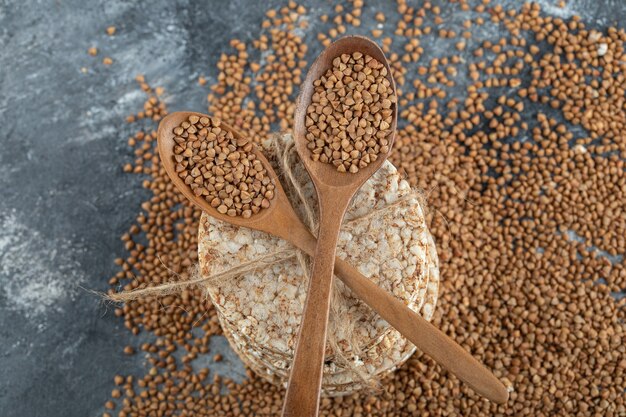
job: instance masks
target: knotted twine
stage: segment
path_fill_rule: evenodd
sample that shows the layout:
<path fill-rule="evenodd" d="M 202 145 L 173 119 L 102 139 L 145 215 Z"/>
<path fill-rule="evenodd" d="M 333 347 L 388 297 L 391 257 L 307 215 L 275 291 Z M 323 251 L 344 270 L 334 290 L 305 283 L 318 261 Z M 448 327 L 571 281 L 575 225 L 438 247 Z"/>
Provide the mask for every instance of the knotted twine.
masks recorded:
<path fill-rule="evenodd" d="M 310 280 L 310 258 L 300 250 L 290 246 L 284 249 L 274 251 L 238 264 L 227 269 L 203 277 L 197 264 L 189 270 L 189 279 L 173 281 L 150 287 L 135 289 L 105 296 L 108 300 L 116 302 L 126 302 L 149 297 L 161 297 L 182 292 L 189 287 L 200 287 L 208 298 L 208 288 L 219 286 L 223 283 L 294 258 L 298 261 L 306 281 Z M 277 134 L 270 137 L 264 147 L 267 151 L 268 160 L 286 181 L 281 181 L 289 200 L 299 202 L 293 206 L 313 234 L 317 234 L 318 224 L 317 211 L 305 194 L 305 185 L 311 181 L 299 162 L 293 139 L 286 140 Z M 342 283 L 335 278 L 331 297 L 329 325 L 327 336 L 327 342 L 331 350 L 331 357 L 346 369 L 352 371 L 359 382 L 370 388 L 377 387 L 376 378 L 364 367 L 357 364 L 362 351 L 355 339 L 354 322 L 343 320 L 346 304 L 346 294 Z M 349 228 L 357 224 L 379 218 L 392 209 L 415 200 L 424 208 L 424 199 L 419 191 L 412 189 L 407 194 L 382 207 L 376 208 L 365 214 L 344 221 L 342 228 Z M 336 338 L 336 334 L 345 334 L 348 345 L 345 351 L 350 353 L 351 359 L 343 353 Z M 432 261 L 427 250 L 427 264 Z M 426 277 L 427 283 L 430 277 Z"/>

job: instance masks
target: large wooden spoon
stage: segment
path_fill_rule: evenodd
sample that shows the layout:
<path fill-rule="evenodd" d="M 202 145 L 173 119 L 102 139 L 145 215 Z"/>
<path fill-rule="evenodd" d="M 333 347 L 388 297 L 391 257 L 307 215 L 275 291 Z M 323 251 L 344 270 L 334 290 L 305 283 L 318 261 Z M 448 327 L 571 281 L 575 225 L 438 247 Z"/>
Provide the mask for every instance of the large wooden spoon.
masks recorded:
<path fill-rule="evenodd" d="M 506 390 L 492 374 L 461 347 L 418 314 L 409 309 L 404 303 L 366 278 L 353 266 L 340 259 L 335 259 L 335 273 L 354 293 L 421 350 L 468 384 L 478 393 L 495 402 L 505 402 L 508 396 Z M 168 115 L 161 121 L 158 131 L 158 149 L 162 163 L 170 179 L 181 193 L 191 202 L 206 213 L 219 220 L 238 226 L 262 231 L 286 240 L 309 255 L 313 256 L 317 243 L 316 239 L 295 213 L 287 197 L 275 172 L 261 151 L 255 147 L 252 151 L 263 164 L 275 186 L 275 195 L 269 207 L 248 218 L 228 216 L 220 213 L 201 197 L 197 197 L 176 173 L 174 158 L 174 138 L 173 129 L 193 115 L 200 117 L 209 116 L 194 112 L 176 112 Z M 221 128 L 232 132 L 235 137 L 243 137 L 238 131 L 222 122 Z"/>
<path fill-rule="evenodd" d="M 310 281 L 283 410 L 283 417 L 313 417 L 318 415 L 319 401 L 323 370 L 325 347 L 337 240 L 341 225 L 349 203 L 362 184 L 374 174 L 385 160 L 392 147 L 397 120 L 397 104 L 392 104 L 393 116 L 390 128 L 393 133 L 388 136 L 389 142 L 387 153 L 380 153 L 377 159 L 355 173 L 347 172 L 340 172 L 331 164 L 313 160 L 309 149 L 305 121 L 314 90 L 314 83 L 332 67 L 334 59 L 344 54 L 352 55 L 355 51 L 373 57 L 386 67 L 388 78 L 395 94 L 395 86 L 389 65 L 383 52 L 375 43 L 364 37 L 351 36 L 342 38 L 332 44 L 321 53 L 312 65 L 302 86 L 296 105 L 294 124 L 294 137 L 296 149 L 316 188 L 319 206 L 319 232 Z"/>
<path fill-rule="evenodd" d="M 349 203 L 362 184 L 374 174 L 385 160 L 392 147 L 397 123 L 397 103 L 392 104 L 393 115 L 387 153 L 378 154 L 378 159 L 355 173 L 339 172 L 333 165 L 312 160 L 306 136 L 307 132 L 305 121 L 314 90 L 314 82 L 331 68 L 336 57 L 357 52 L 371 56 L 387 68 L 387 77 L 395 95 L 395 85 L 389 64 L 383 52 L 377 44 L 367 38 L 358 36 L 349 36 L 339 39 L 324 50 L 312 65 L 302 86 L 296 106 L 294 124 L 294 137 L 297 150 L 316 188 L 320 212 L 319 234 L 312 269 L 310 282 L 283 411 L 283 417 L 313 417 L 318 415 L 328 317 L 337 239 L 343 218 Z M 425 351 L 442 362 L 489 397 L 499 402 L 506 400 L 508 394 L 504 386 L 491 374 L 455 344 L 441 343 L 445 338 L 430 325 L 431 332 L 421 332 L 421 345 L 426 347 Z M 428 328 L 429 324 L 416 315 L 408 313 L 406 308 L 401 308 L 394 302 L 385 306 L 395 323 L 404 328 L 403 318 L 412 321 L 414 325 L 419 322 L 422 328 Z"/>

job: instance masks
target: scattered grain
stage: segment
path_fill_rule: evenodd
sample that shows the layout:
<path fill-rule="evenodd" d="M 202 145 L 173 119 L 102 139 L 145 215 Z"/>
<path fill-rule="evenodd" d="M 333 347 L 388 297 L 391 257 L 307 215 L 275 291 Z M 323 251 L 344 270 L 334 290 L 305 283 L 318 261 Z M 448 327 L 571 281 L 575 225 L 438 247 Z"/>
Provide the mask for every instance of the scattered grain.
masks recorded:
<path fill-rule="evenodd" d="M 507 406 L 496 406 L 481 399 L 422 354 L 416 354 L 391 378 L 382 381 L 379 393 L 321 399 L 321 416 L 499 415 L 512 416 L 556 415 L 613 417 L 626 415 L 623 387 L 625 382 L 624 303 L 610 297 L 626 288 L 625 143 L 623 139 L 626 116 L 623 104 L 625 87 L 623 46 L 626 36 L 622 28 L 589 29 L 576 15 L 569 20 L 545 15 L 537 3 L 516 6 L 513 12 L 476 2 L 449 2 L 446 17 L 467 9 L 467 30 L 489 29 L 490 47 L 467 42 L 467 62 L 457 62 L 458 74 L 470 73 L 463 93 L 450 94 L 439 72 L 452 63 L 431 65 L 431 59 L 448 57 L 448 51 L 403 50 L 414 38 L 424 44 L 434 40 L 432 4 L 397 1 L 398 16 L 388 14 L 386 24 L 398 35 L 386 47 L 398 89 L 399 116 L 402 121 L 391 158 L 413 184 L 426 190 L 430 209 L 429 220 L 441 261 L 441 297 L 434 323 L 502 377 L 513 392 Z M 169 415 L 226 416 L 279 415 L 284 391 L 250 372 L 241 385 L 189 365 L 195 356 L 209 354 L 210 336 L 222 334 L 214 311 L 197 288 L 178 294 L 135 301 L 114 310 L 132 334 L 147 332 L 157 340 L 141 347 L 148 354 L 149 370 L 141 377 L 114 378 L 123 394 L 118 404 L 120 416 Z M 294 98 L 305 61 L 306 46 L 296 30 L 298 17 L 278 10 L 261 34 L 246 45 L 239 41 L 217 62 L 219 75 L 209 97 L 210 112 L 254 138 L 261 138 L 283 119 L 282 129 L 292 126 Z M 128 257 L 119 261 L 119 272 L 110 279 L 112 288 L 128 290 L 162 283 L 172 279 L 189 279 L 188 268 L 196 262 L 199 211 L 185 201 L 168 179 L 154 150 L 156 133 L 150 130 L 134 135 L 132 172 L 142 174 L 143 185 L 151 194 L 137 219 L 138 232 L 128 234 Z M 167 109 L 141 76 L 137 82 L 150 98 L 132 120 L 161 119 Z M 361 17 L 362 2 L 348 2 L 341 13 L 344 26 Z M 252 55 L 266 57 L 259 71 L 246 72 Z M 607 43 L 605 55 L 598 57 L 599 43 Z M 454 41 L 445 37 L 442 41 L 454 52 Z M 506 44 L 498 44 L 506 33 Z M 426 81 L 433 74 L 436 83 Z"/>

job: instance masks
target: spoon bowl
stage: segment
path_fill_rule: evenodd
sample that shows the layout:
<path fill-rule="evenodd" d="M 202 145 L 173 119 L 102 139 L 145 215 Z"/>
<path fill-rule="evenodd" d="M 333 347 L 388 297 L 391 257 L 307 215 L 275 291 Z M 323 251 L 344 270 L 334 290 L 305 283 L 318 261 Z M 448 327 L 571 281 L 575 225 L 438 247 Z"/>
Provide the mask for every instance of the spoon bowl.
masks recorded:
<path fill-rule="evenodd" d="M 251 151 L 266 169 L 267 173 L 275 187 L 274 197 L 270 202 L 270 207 L 262 209 L 257 213 L 248 218 L 240 216 L 230 216 L 220 213 L 201 196 L 196 196 L 191 189 L 177 173 L 175 168 L 174 153 L 173 149 L 177 144 L 174 140 L 175 135 L 172 131 L 191 116 L 209 117 L 205 114 L 193 112 L 175 112 L 166 116 L 161 122 L 158 129 L 158 149 L 162 163 L 170 178 L 180 192 L 189 200 L 193 202 L 203 210 L 216 219 L 236 225 L 264 231 L 275 234 L 274 223 L 277 216 L 282 217 L 286 208 L 291 206 L 282 187 L 277 175 L 264 155 L 255 145 Z M 236 138 L 243 138 L 240 132 L 221 121 L 220 128 L 229 132 Z"/>
<path fill-rule="evenodd" d="M 328 69 L 332 68 L 334 58 L 343 54 L 350 54 L 354 52 L 359 52 L 372 57 L 384 65 L 387 70 L 387 78 L 395 95 L 396 89 L 395 82 L 392 76 L 390 66 L 382 50 L 376 43 L 365 37 L 359 36 L 346 36 L 333 43 L 320 54 L 311 66 L 303 83 L 297 100 L 294 119 L 294 136 L 296 148 L 306 168 L 312 177 L 316 177 L 316 183 L 330 185 L 335 188 L 349 187 L 353 188 L 361 185 L 376 172 L 385 160 L 388 154 L 379 154 L 378 159 L 355 173 L 342 173 L 337 171 L 333 165 L 314 161 L 310 157 L 310 151 L 307 147 L 305 120 L 308 106 L 314 93 L 314 82 L 324 75 Z M 396 101 L 392 104 L 393 116 L 390 126 L 391 133 L 388 138 L 389 142 L 389 152 L 392 148 L 397 124 L 397 104 Z"/>

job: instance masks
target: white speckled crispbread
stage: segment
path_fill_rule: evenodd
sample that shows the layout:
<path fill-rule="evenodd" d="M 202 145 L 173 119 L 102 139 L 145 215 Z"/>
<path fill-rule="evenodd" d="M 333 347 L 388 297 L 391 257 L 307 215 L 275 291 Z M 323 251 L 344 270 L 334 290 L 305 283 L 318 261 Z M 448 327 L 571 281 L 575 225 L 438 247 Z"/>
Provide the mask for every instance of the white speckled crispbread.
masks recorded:
<path fill-rule="evenodd" d="M 350 206 L 339 237 L 337 255 L 354 265 L 367 277 L 402 300 L 412 309 L 430 320 L 436 303 L 439 277 L 437 256 L 432 238 L 426 226 L 419 198 L 401 178 L 391 163 L 387 162 L 358 192 Z M 298 259 L 293 256 L 287 259 L 279 259 L 270 265 L 264 264 L 255 271 L 208 287 L 207 291 L 217 310 L 220 321 L 232 346 L 252 370 L 275 382 L 285 382 L 290 365 L 307 288 L 307 278 Z M 334 289 L 341 293 L 340 315 L 331 314 L 329 332 L 340 355 L 336 354 L 328 342 L 324 379 L 324 394 L 329 395 L 347 394 L 368 385 L 361 376 L 378 377 L 393 370 L 413 353 L 414 347 L 367 306 L 354 297 L 338 278 Z M 199 249 L 200 271 L 203 276 L 209 276 L 247 262 L 279 252 L 292 251 L 292 245 L 264 233 L 231 226 L 203 214 L 199 232 Z M 310 182 L 302 185 L 303 195 L 314 201 L 315 194 Z M 297 177 L 309 180 L 296 165 L 294 172 Z M 287 134 L 282 140 L 291 141 Z"/>

